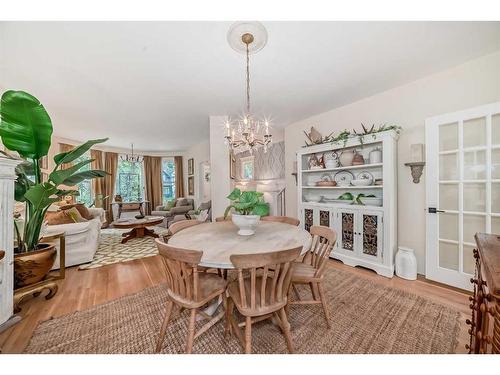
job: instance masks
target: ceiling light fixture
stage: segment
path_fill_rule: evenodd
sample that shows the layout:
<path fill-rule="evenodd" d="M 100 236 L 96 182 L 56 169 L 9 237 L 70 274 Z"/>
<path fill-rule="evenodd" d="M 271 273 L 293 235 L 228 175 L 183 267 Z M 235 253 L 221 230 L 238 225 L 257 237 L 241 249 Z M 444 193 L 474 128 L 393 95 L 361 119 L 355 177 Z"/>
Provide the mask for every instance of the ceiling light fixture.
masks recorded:
<path fill-rule="evenodd" d="M 256 147 L 264 146 L 264 152 L 267 152 L 267 147 L 272 141 L 272 136 L 270 133 L 270 125 L 268 119 L 258 119 L 250 112 L 250 69 L 249 65 L 250 61 L 249 55 L 258 52 L 264 47 L 267 42 L 267 31 L 261 23 L 257 22 L 239 22 L 232 25 L 227 35 L 229 45 L 236 51 L 246 55 L 246 109 L 242 117 L 235 121 L 228 120 L 225 124 L 226 129 L 225 142 L 228 147 L 232 150 L 244 151 L 249 150 L 251 154 Z"/>
<path fill-rule="evenodd" d="M 143 156 L 135 154 L 134 153 L 134 146 L 132 142 L 131 145 L 131 153 L 129 154 L 122 155 L 120 156 L 120 160 L 123 161 L 133 164 L 139 164 L 143 162 Z"/>

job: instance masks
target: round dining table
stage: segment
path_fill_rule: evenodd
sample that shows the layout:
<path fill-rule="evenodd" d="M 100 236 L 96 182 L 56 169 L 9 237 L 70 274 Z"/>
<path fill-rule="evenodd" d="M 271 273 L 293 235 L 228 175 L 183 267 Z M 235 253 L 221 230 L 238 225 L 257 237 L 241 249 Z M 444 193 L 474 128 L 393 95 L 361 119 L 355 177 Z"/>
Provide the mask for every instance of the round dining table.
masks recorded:
<path fill-rule="evenodd" d="M 171 237 L 167 243 L 171 246 L 184 249 L 203 251 L 203 256 L 199 265 L 206 267 L 224 269 L 234 269 L 229 257 L 234 254 L 257 254 L 285 250 L 302 246 L 302 255 L 309 250 L 312 240 L 310 233 L 299 227 L 284 223 L 265 221 L 260 221 L 256 227 L 254 235 L 246 236 L 238 235 L 238 228 L 230 221 L 224 221 L 199 224 L 182 230 Z"/>

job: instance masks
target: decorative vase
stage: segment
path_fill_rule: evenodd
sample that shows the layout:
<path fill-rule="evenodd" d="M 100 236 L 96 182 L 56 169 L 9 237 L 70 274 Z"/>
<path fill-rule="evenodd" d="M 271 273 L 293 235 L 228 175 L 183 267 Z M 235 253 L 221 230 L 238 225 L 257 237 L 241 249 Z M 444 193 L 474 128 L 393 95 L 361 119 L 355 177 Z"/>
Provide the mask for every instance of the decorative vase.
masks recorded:
<path fill-rule="evenodd" d="M 348 166 L 352 166 L 353 159 L 355 155 L 355 150 L 345 150 L 344 152 L 343 150 L 339 157 L 340 164 L 345 167 Z"/>
<path fill-rule="evenodd" d="M 365 163 L 363 155 L 361 154 L 356 151 L 352 160 L 352 164 L 353 166 L 358 165 L 364 165 Z"/>
<path fill-rule="evenodd" d="M 374 164 L 381 163 L 382 161 L 382 151 L 380 150 L 381 149 L 377 147 L 369 153 L 369 162 L 370 164 Z"/>
<path fill-rule="evenodd" d="M 246 215 L 232 214 L 231 218 L 234 225 L 236 225 L 239 229 L 238 234 L 244 236 L 249 236 L 255 234 L 255 229 L 257 225 L 260 220 L 260 215 Z"/>
<path fill-rule="evenodd" d="M 18 288 L 36 283 L 44 279 L 51 269 L 56 259 L 57 251 L 54 244 L 42 243 L 38 245 L 38 250 L 30 252 L 15 254 L 14 257 L 14 278 L 15 288 Z"/>
<path fill-rule="evenodd" d="M 409 280 L 417 280 L 417 260 L 414 253 L 414 250 L 409 248 L 403 247 L 399 247 L 397 253 L 395 257 L 396 275 L 402 278 Z"/>

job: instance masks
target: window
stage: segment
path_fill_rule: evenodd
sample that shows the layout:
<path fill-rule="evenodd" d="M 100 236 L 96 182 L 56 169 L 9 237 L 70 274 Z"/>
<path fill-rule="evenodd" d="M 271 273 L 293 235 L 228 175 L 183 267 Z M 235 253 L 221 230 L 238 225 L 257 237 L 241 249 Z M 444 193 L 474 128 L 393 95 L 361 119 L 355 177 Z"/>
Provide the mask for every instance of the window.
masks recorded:
<path fill-rule="evenodd" d="M 241 179 L 246 180 L 253 180 L 254 176 L 254 156 L 249 156 L 251 157 L 247 157 L 241 158 Z"/>
<path fill-rule="evenodd" d="M 163 158 L 162 161 L 162 183 L 163 201 L 164 203 L 175 198 L 175 166 L 173 158 Z"/>
<path fill-rule="evenodd" d="M 85 204 L 85 206 L 90 207 L 93 203 L 92 180 L 88 179 L 83 181 L 76 185 L 80 195 L 76 197 L 76 201 Z M 90 151 L 88 151 L 78 158 L 74 160 L 73 165 L 83 161 L 91 158 Z M 78 172 L 87 171 L 91 169 L 91 164 L 88 164 L 80 168 Z"/>
<path fill-rule="evenodd" d="M 138 163 L 132 163 L 125 161 L 119 160 L 118 165 L 117 176 L 115 184 L 115 193 L 121 195 L 123 202 L 135 202 L 142 201 L 144 196 L 143 192 L 144 190 L 143 165 Z"/>

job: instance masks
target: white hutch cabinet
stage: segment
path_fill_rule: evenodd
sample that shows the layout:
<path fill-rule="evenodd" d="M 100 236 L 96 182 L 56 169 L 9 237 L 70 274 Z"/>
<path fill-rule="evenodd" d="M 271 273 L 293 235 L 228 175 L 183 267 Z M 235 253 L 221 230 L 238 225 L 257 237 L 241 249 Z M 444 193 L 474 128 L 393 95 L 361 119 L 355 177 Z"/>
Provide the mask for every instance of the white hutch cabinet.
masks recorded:
<path fill-rule="evenodd" d="M 364 136 L 362 143 L 358 137 L 350 138 L 346 144 L 325 144 L 306 147 L 297 152 L 298 214 L 302 227 L 309 230 L 312 225 L 321 225 L 330 227 L 337 232 L 337 242 L 330 256 L 350 266 L 361 266 L 372 269 L 382 276 L 392 277 L 394 273 L 394 256 L 397 246 L 397 133 L 393 131 L 386 131 L 371 135 Z M 333 168 L 309 169 L 309 159 L 315 155 L 319 158 L 334 151 L 339 155 L 343 152 L 351 152 L 354 150 L 363 156 L 365 164 L 350 166 L 337 166 Z M 342 175 L 357 179 L 360 175 L 373 177 L 373 183 L 367 186 L 317 186 L 316 182 L 324 180 L 339 180 Z M 363 204 L 344 202 L 337 199 L 345 193 L 350 193 L 355 197 L 361 194 L 372 197 L 371 201 Z M 382 150 L 382 161 L 370 163 L 370 152 L 375 149 Z"/>

